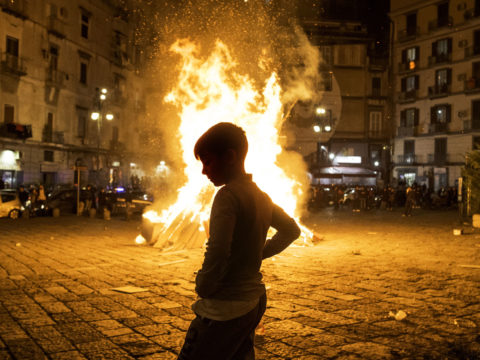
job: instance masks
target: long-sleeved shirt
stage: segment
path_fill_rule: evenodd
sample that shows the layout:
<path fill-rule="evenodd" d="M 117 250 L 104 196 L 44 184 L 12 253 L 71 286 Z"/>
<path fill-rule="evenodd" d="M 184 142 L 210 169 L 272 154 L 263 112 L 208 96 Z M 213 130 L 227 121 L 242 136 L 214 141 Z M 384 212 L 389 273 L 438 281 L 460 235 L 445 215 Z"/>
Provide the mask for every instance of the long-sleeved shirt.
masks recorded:
<path fill-rule="evenodd" d="M 226 320 L 233 315 L 240 316 L 247 312 L 256 305 L 258 299 L 265 291 L 260 270 L 262 259 L 270 257 L 280 252 L 290 245 L 300 235 L 300 230 L 296 222 L 279 207 L 272 202 L 268 195 L 261 191 L 247 173 L 243 178 L 234 180 L 223 187 L 217 192 L 212 206 L 210 220 L 210 234 L 207 244 L 203 265 L 196 278 L 196 292 L 202 298 L 193 305 L 194 311 L 201 316 Z M 277 232 L 272 238 L 266 241 L 267 233 L 270 227 L 276 228 Z M 209 310 L 214 308 L 220 313 L 213 316 Z"/>

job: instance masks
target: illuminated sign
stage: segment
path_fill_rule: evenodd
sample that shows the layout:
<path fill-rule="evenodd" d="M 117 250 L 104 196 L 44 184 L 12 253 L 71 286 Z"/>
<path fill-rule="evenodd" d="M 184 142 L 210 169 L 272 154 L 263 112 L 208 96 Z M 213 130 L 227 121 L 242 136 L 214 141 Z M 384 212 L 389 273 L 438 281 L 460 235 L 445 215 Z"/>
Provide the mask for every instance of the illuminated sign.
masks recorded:
<path fill-rule="evenodd" d="M 336 156 L 335 160 L 339 163 L 346 163 L 357 164 L 361 164 L 362 160 L 361 156 L 342 156 L 338 155 L 340 156 Z"/>

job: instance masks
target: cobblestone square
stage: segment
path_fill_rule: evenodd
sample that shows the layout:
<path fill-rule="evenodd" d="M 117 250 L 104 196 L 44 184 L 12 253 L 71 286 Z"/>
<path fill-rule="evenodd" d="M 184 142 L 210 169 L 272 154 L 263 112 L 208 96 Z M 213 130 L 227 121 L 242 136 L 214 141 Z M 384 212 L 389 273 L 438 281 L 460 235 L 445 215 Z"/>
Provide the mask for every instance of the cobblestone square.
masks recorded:
<path fill-rule="evenodd" d="M 453 236 L 453 228 L 461 228 L 456 211 L 415 211 L 412 217 L 402 219 L 400 211 L 357 213 L 327 209 L 309 216 L 303 222 L 321 238 L 312 247 L 292 246 L 280 255 L 265 261 L 262 267 L 268 291 L 268 306 L 264 317 L 265 335 L 257 338 L 257 359 L 480 359 L 480 267 L 480 234 L 465 224 L 463 236 Z M 140 230 L 141 220 L 126 221 L 116 218 L 109 221 L 71 216 L 58 218 L 37 218 L 16 220 L 0 219 L 0 359 L 175 359 L 183 342 L 183 336 L 193 315 L 189 307 L 194 300 L 194 272 L 201 266 L 203 249 L 165 252 L 152 247 L 135 245 L 134 240 Z M 127 286 L 139 287 L 148 291 L 128 294 L 111 290 Z"/>

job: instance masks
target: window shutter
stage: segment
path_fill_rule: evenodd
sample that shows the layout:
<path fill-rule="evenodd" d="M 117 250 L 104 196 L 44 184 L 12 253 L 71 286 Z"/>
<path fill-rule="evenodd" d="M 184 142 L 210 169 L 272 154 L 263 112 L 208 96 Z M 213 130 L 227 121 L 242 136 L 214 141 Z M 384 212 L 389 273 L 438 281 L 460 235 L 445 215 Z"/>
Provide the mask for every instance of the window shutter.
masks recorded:
<path fill-rule="evenodd" d="M 447 105 L 446 108 L 446 122 L 449 123 L 451 122 L 451 105 Z"/>
<path fill-rule="evenodd" d="M 404 92 L 406 91 L 406 78 L 402 78 L 401 81 L 401 91 Z"/>
<path fill-rule="evenodd" d="M 448 68 L 450 69 L 447 69 L 447 84 L 449 84 L 450 86 L 452 79 L 452 69 Z"/>
<path fill-rule="evenodd" d="M 437 42 L 433 42 L 432 44 L 431 55 L 433 57 L 437 56 L 436 55 Z"/>
<path fill-rule="evenodd" d="M 431 124 L 436 124 L 436 109 L 435 107 L 431 107 L 430 111 L 431 117 Z"/>
<path fill-rule="evenodd" d="M 406 127 L 406 110 L 404 110 L 400 112 L 400 126 L 402 127 Z"/>
<path fill-rule="evenodd" d="M 402 50 L 401 59 L 402 64 L 406 64 L 407 62 L 406 55 L 406 51 L 407 53 L 406 49 L 404 50 Z"/>
<path fill-rule="evenodd" d="M 415 112 L 414 125 L 415 127 L 419 125 L 419 109 L 417 108 L 415 108 Z"/>
<path fill-rule="evenodd" d="M 420 59 L 420 48 L 421 47 L 417 46 L 415 48 L 415 61 L 418 65 L 418 63 Z"/>
<path fill-rule="evenodd" d="M 419 75 L 415 75 L 415 89 L 418 90 L 419 88 Z"/>
<path fill-rule="evenodd" d="M 449 54 L 452 53 L 452 38 L 448 38 L 448 52 Z"/>

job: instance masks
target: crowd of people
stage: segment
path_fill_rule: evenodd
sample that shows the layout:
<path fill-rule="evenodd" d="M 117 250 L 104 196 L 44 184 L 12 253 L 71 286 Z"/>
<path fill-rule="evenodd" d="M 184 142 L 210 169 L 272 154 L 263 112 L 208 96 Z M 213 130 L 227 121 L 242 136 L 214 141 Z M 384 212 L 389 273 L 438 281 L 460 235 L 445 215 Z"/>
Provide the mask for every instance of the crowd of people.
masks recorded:
<path fill-rule="evenodd" d="M 433 209 L 448 208 L 452 208 L 457 206 L 458 191 L 456 187 L 443 187 L 436 191 L 431 190 L 425 185 L 418 185 L 415 183 L 411 185 L 401 183 L 395 187 L 388 185 L 382 188 L 360 185 L 355 186 L 339 185 L 318 185 L 310 187 L 310 194 L 308 202 L 308 209 L 311 211 L 317 211 L 328 206 L 332 206 L 336 209 L 345 208 L 350 209 L 354 212 L 366 211 L 373 209 L 380 209 L 391 211 L 395 208 L 404 207 L 404 216 L 410 216 L 413 208 Z"/>

